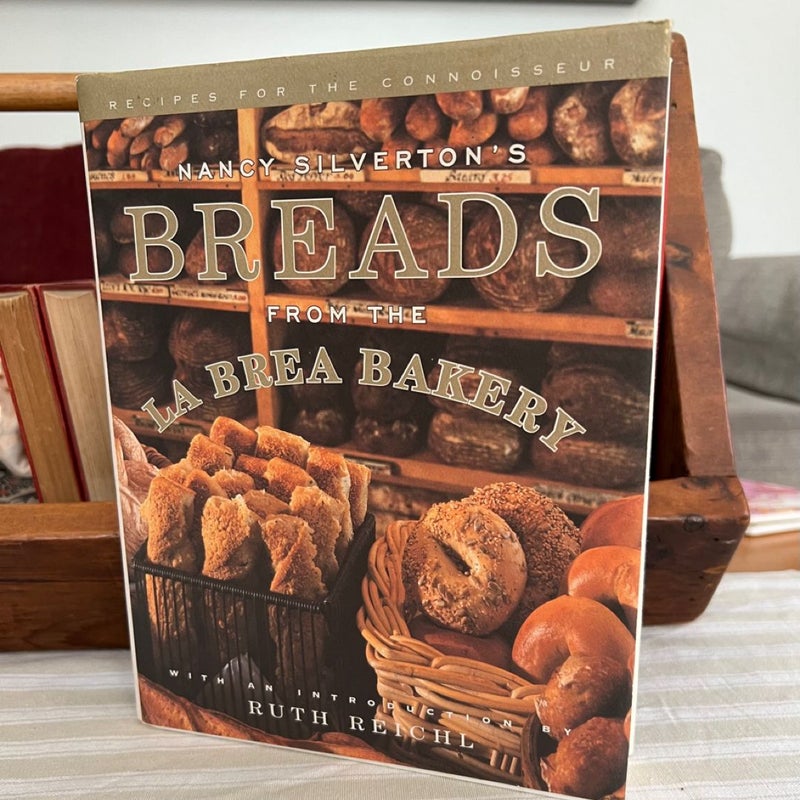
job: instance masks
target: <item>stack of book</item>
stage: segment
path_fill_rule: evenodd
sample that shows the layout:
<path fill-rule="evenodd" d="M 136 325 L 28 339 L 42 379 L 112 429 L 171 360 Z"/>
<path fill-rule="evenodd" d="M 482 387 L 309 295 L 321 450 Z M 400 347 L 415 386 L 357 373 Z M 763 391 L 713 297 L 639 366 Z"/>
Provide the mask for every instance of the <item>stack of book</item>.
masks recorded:
<path fill-rule="evenodd" d="M 102 343 L 95 288 L 92 283 L 71 282 L 66 284 L 12 285 L 0 287 L 0 352 L 22 439 L 30 465 L 36 494 L 41 502 L 70 502 L 82 500 L 111 500 L 115 495 L 102 354 Z M 4 500 L 21 499 L 29 494 L 23 482 L 15 489 L 11 481 Z"/>

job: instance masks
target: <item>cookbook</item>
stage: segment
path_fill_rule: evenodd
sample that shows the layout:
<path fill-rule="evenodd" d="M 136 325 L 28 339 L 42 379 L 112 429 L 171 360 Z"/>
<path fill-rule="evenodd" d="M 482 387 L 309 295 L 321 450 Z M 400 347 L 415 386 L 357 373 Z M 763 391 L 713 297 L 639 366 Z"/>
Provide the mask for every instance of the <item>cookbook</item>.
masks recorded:
<path fill-rule="evenodd" d="M 668 23 L 637 24 L 355 52 L 79 76 L 78 90 L 93 227 L 139 711 L 144 722 L 526 787 L 545 796 L 624 798 L 635 680 L 660 275 L 671 39 Z"/>

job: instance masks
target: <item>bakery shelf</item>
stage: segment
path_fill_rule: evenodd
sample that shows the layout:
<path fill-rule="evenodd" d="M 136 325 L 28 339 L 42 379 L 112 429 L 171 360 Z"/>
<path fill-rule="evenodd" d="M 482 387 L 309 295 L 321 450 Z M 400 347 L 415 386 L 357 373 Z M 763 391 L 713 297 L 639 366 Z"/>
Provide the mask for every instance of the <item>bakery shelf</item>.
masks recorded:
<path fill-rule="evenodd" d="M 589 169 L 570 165 L 553 165 L 545 167 L 517 168 L 477 168 L 456 166 L 448 169 L 422 169 L 380 170 L 369 168 L 359 171 L 348 169 L 341 173 L 324 172 L 298 176 L 289 165 L 274 168 L 268 177 L 257 180 L 258 188 L 264 190 L 307 189 L 311 186 L 323 185 L 330 190 L 415 191 L 451 191 L 456 187 L 482 187 L 485 191 L 499 194 L 534 191 L 543 194 L 566 185 L 601 187 L 601 194 L 632 196 L 661 196 L 661 170 L 643 168 L 636 169 L 620 166 L 602 166 Z"/>
<path fill-rule="evenodd" d="M 323 320 L 329 320 L 332 309 L 345 309 L 348 324 L 373 327 L 414 329 L 430 333 L 451 333 L 465 335 L 551 341 L 565 341 L 600 345 L 650 348 L 653 335 L 653 321 L 604 316 L 584 305 L 568 311 L 530 312 L 500 310 L 482 305 L 479 300 L 463 300 L 458 304 L 427 304 L 424 324 L 389 324 L 387 315 L 389 307 L 398 308 L 397 304 L 384 302 L 366 293 L 357 296 L 323 297 L 273 292 L 265 294 L 265 308 L 274 307 L 274 318 L 285 320 L 287 306 L 297 307 L 301 321 L 307 321 L 307 312 L 317 308 L 321 310 Z M 371 307 L 379 307 L 377 323 L 373 324 Z"/>
<path fill-rule="evenodd" d="M 123 170 L 102 169 L 89 171 L 89 181 L 91 190 L 102 189 L 114 190 L 119 189 L 197 189 L 237 191 L 241 189 L 241 180 L 236 170 L 233 178 L 215 176 L 211 178 L 193 179 L 180 179 L 177 172 L 168 172 L 160 170 Z"/>
<path fill-rule="evenodd" d="M 604 503 L 631 494 L 633 490 L 629 491 L 579 486 L 549 480 L 536 475 L 530 468 L 524 467 L 518 471 L 503 473 L 446 464 L 437 459 L 429 450 L 423 450 L 404 458 L 365 452 L 346 443 L 336 448 L 345 456 L 369 466 L 373 472 L 373 479 L 380 482 L 464 495 L 471 494 L 475 487 L 505 480 L 511 480 L 534 488 L 558 502 L 567 512 L 582 516 Z"/>
<path fill-rule="evenodd" d="M 230 284 L 223 286 L 219 284 L 210 284 L 202 286 L 191 280 L 177 281 L 169 283 L 132 283 L 122 275 L 108 275 L 100 277 L 100 294 L 102 300 L 132 302 L 223 311 L 246 312 L 250 311 L 250 300 L 246 289 L 240 283 L 238 288 L 231 288 Z"/>
<path fill-rule="evenodd" d="M 201 418 L 188 414 L 181 417 L 169 426 L 166 431 L 159 433 L 155 422 L 145 411 L 137 409 L 124 409 L 113 406 L 112 413 L 128 426 L 136 435 L 188 443 L 197 433 L 208 434 L 211 426 L 211 420 Z M 242 418 L 242 423 L 252 428 L 256 427 L 259 423 L 256 416 Z M 158 406 L 157 409 L 162 416 L 166 414 L 166 406 Z"/>

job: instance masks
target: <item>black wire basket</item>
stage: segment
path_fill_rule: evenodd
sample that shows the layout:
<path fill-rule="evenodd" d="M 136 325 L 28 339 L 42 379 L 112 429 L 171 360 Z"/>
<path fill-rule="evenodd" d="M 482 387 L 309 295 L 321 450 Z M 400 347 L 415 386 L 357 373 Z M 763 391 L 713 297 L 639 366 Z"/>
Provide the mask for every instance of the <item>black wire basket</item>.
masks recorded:
<path fill-rule="evenodd" d="M 130 574 L 131 608 L 138 671 L 153 681 L 194 703 L 229 715 L 263 731 L 293 738 L 305 738 L 316 732 L 359 729 L 358 717 L 366 721 L 373 716 L 377 700 L 374 672 L 368 666 L 356 621 L 369 549 L 375 537 L 375 520 L 370 514 L 356 532 L 330 593 L 322 601 L 310 602 L 260 589 L 270 583 L 266 570 L 244 584 L 188 574 L 148 562 L 145 542 L 132 560 Z"/>

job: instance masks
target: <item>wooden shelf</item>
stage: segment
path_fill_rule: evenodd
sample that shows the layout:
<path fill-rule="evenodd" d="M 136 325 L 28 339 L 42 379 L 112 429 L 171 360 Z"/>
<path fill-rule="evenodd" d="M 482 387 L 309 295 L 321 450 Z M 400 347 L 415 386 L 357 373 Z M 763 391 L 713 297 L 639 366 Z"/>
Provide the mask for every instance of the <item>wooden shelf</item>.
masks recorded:
<path fill-rule="evenodd" d="M 244 284 L 238 283 L 238 288 L 232 288 L 231 283 L 223 285 L 217 284 L 199 285 L 191 279 L 182 280 L 169 283 L 132 283 L 121 275 L 106 275 L 100 277 L 100 294 L 102 300 L 130 302 L 214 310 L 219 311 L 248 312 L 250 308 L 250 300 Z"/>
<path fill-rule="evenodd" d="M 539 312 L 507 311 L 483 305 L 479 299 L 461 300 L 459 304 L 431 303 L 426 306 L 426 324 L 388 323 L 388 309 L 398 305 L 382 301 L 366 292 L 355 296 L 322 297 L 273 292 L 265 294 L 265 308 L 277 307 L 274 313 L 276 319 L 287 320 L 286 306 L 297 306 L 301 321 L 307 320 L 308 309 L 321 309 L 324 321 L 331 319 L 331 310 L 344 308 L 348 324 L 373 327 L 414 329 L 430 333 L 450 333 L 483 337 L 499 337 L 532 340 L 581 342 L 600 345 L 647 348 L 652 347 L 653 321 L 603 316 L 586 306 L 575 307 L 568 311 Z M 377 321 L 373 324 L 373 312 L 369 307 L 376 308 Z"/>
<path fill-rule="evenodd" d="M 533 488 L 550 497 L 571 514 L 585 515 L 603 503 L 631 494 L 633 490 L 628 491 L 579 486 L 549 480 L 536 475 L 528 466 L 517 471 L 502 473 L 445 464 L 428 450 L 423 450 L 405 458 L 401 458 L 365 452 L 346 443 L 334 448 L 345 456 L 369 466 L 373 472 L 373 479 L 380 482 L 464 495 L 471 494 L 474 488 L 499 481 L 510 480 Z"/>
<path fill-rule="evenodd" d="M 211 178 L 195 179 L 181 179 L 177 173 L 167 172 L 159 170 L 123 170 L 101 169 L 90 171 L 88 178 L 91 190 L 101 189 L 106 190 L 135 189 L 176 189 L 241 191 L 242 183 L 237 171 L 232 178 L 215 176 Z"/>

